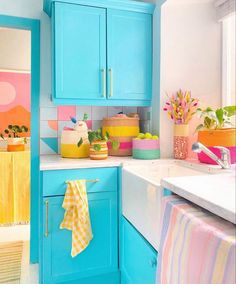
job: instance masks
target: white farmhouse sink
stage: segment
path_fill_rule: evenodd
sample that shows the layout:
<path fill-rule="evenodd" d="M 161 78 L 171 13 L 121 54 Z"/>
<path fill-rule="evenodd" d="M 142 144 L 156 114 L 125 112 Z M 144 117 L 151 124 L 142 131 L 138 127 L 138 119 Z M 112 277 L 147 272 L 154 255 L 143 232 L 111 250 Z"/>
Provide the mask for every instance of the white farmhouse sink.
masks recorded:
<path fill-rule="evenodd" d="M 173 160 L 159 160 L 154 162 L 150 162 L 144 161 L 143 166 L 128 165 L 124 165 L 122 177 L 122 208 L 123 214 L 136 228 L 150 243 L 157 251 L 158 249 L 159 238 L 161 205 L 162 189 L 160 183 L 161 179 L 167 177 L 193 176 L 206 175 L 209 170 L 205 170 L 205 172 L 199 171 L 183 166 L 184 163 L 178 163 Z M 185 164 L 190 166 L 193 164 Z"/>

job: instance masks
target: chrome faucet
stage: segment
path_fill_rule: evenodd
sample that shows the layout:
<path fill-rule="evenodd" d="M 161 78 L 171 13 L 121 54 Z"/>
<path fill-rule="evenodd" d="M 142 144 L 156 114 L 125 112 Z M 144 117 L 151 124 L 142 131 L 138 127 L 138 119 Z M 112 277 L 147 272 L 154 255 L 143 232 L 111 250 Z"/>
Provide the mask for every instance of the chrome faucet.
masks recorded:
<path fill-rule="evenodd" d="M 197 153 L 203 152 L 213 160 L 224 169 L 229 169 L 231 166 L 230 151 L 226 148 L 221 146 L 217 146 L 213 147 L 216 148 L 220 150 L 221 154 L 221 159 L 217 157 L 214 153 L 205 146 L 199 142 L 192 144 L 192 151 L 193 151 Z"/>

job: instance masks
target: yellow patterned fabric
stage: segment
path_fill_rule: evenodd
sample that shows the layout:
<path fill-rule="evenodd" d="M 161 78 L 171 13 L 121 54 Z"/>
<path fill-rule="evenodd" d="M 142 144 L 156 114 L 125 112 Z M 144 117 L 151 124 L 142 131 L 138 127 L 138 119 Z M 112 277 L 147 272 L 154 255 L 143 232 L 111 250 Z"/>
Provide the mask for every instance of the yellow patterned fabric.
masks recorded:
<path fill-rule="evenodd" d="M 0 152 L 0 225 L 15 224 L 21 223 L 25 223 L 29 222 L 30 218 L 30 151 L 18 152 Z"/>
<path fill-rule="evenodd" d="M 78 180 L 76 181 L 67 181 L 68 184 L 63 203 L 62 207 L 65 209 L 64 219 L 59 227 L 62 229 L 67 229 L 72 231 L 72 243 L 71 256 L 74 257 L 84 250 L 89 244 L 93 237 L 91 227 L 89 212 L 87 196 L 86 189 L 86 180 Z"/>

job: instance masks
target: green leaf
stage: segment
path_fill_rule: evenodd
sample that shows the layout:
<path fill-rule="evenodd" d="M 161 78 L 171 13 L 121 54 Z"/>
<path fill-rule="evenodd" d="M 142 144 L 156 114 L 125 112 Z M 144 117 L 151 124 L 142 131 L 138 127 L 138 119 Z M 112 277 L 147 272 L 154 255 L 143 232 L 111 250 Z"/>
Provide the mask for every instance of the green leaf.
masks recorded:
<path fill-rule="evenodd" d="M 8 128 L 11 129 L 14 127 L 12 125 L 8 125 Z"/>
<path fill-rule="evenodd" d="M 97 136 L 96 133 L 97 132 L 91 131 L 89 132 L 88 133 L 88 137 L 90 144 L 95 140 L 96 140 Z"/>
<path fill-rule="evenodd" d="M 196 132 L 204 128 L 204 126 L 205 125 L 201 124 L 197 126 L 195 130 L 195 132 Z"/>
<path fill-rule="evenodd" d="M 9 134 L 9 130 L 7 129 L 6 129 L 3 131 L 7 134 Z"/>
<path fill-rule="evenodd" d="M 207 107 L 205 111 L 208 112 L 212 112 L 214 110 L 210 107 Z"/>
<path fill-rule="evenodd" d="M 23 125 L 21 128 L 22 132 L 28 132 L 28 127 L 27 127 Z"/>
<path fill-rule="evenodd" d="M 210 117 L 205 117 L 204 122 L 204 126 L 208 129 L 210 129 L 212 124 L 212 119 L 208 118 Z"/>
<path fill-rule="evenodd" d="M 218 120 L 219 124 L 220 127 L 223 123 L 224 121 L 224 110 L 221 108 L 220 108 L 216 110 L 216 116 Z"/>
<path fill-rule="evenodd" d="M 101 149 L 101 145 L 99 144 L 95 144 L 94 143 L 93 148 L 95 151 L 100 151 Z"/>
<path fill-rule="evenodd" d="M 112 141 L 111 143 L 113 151 L 114 150 L 118 150 L 120 146 L 120 142 L 118 141 Z"/>
<path fill-rule="evenodd" d="M 83 141 L 82 136 L 77 144 L 77 147 L 80 147 L 83 143 Z"/>
<path fill-rule="evenodd" d="M 236 106 L 227 106 L 223 108 L 226 112 L 227 110 L 227 116 L 230 117 L 236 115 Z"/>
<path fill-rule="evenodd" d="M 83 120 L 84 121 L 88 120 L 88 114 L 86 113 L 84 113 Z"/>
<path fill-rule="evenodd" d="M 0 137 L 4 140 L 4 137 L 2 133 L 0 133 Z"/>

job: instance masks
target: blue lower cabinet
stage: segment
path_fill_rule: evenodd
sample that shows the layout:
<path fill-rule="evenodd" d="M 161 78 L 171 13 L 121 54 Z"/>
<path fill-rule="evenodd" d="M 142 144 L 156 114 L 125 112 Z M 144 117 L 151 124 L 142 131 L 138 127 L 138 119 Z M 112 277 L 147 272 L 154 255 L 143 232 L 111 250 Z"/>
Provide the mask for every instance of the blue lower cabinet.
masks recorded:
<path fill-rule="evenodd" d="M 50 197 L 44 197 L 43 201 L 42 216 L 43 217 L 41 230 L 42 236 L 40 269 L 41 283 L 46 284 L 58 283 L 97 284 L 116 284 L 120 283 L 120 277 L 118 269 L 118 223 L 117 200 L 117 192 L 104 192 L 100 193 L 88 193 L 90 215 L 93 234 L 93 239 L 85 250 L 74 258 L 71 257 L 71 231 L 59 228 L 64 216 L 64 210 L 62 207 L 64 196 Z"/>
<path fill-rule="evenodd" d="M 121 284 L 155 284 L 157 263 L 157 252 L 153 248 L 140 234 L 123 216 L 121 227 Z"/>

